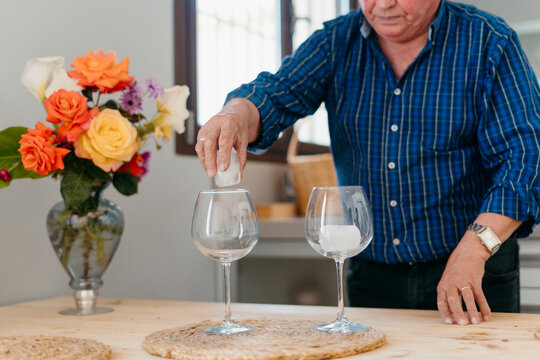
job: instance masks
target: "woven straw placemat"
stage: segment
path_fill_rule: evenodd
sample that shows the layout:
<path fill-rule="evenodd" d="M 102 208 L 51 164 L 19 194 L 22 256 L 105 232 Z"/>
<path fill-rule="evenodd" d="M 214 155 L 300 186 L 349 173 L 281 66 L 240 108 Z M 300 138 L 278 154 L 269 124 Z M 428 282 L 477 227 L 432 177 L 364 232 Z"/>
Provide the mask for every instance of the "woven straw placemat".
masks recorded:
<path fill-rule="evenodd" d="M 58 336 L 11 336 L 7 337 L 0 337 L 0 360 L 101 360 L 106 360 L 110 359 L 111 353 L 111 349 L 99 341 Z"/>
<path fill-rule="evenodd" d="M 318 331 L 315 326 L 320 325 L 320 321 L 269 319 L 267 320 L 241 320 L 240 324 L 254 327 L 254 331 L 231 335 L 212 335 L 204 334 L 201 330 L 218 324 L 209 321 L 155 332 L 147 336 L 142 345 L 149 354 L 180 360 L 245 360 L 254 359 L 305 360 L 328 359 L 344 357 L 375 349 L 385 344 L 386 340 L 384 333 L 371 327 L 362 333 L 335 334 Z"/>

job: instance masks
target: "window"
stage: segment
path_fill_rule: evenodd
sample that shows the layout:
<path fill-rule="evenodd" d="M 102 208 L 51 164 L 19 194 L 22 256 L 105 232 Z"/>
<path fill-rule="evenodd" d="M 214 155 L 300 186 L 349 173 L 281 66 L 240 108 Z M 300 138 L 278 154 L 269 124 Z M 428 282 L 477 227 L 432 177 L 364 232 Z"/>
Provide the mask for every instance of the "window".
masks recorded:
<path fill-rule="evenodd" d="M 241 84 L 252 80 L 262 71 L 266 70 L 274 72 L 278 69 L 281 58 L 281 54 L 278 12 L 280 3 L 276 0 L 229 0 L 225 2 L 221 0 L 199 0 L 197 4 L 197 47 L 198 111 L 198 124 L 203 125 L 207 120 L 221 109 L 226 94 Z"/>
<path fill-rule="evenodd" d="M 186 122 L 186 133 L 177 136 L 177 152 L 183 154 L 195 154 L 194 146 L 198 129 L 214 114 L 220 110 L 227 93 L 241 84 L 253 80 L 260 71 L 276 71 L 283 57 L 289 54 L 325 21 L 358 6 L 356 0 L 231 0 L 225 2 L 221 0 L 175 0 L 175 81 L 179 84 L 187 84 L 192 91 L 187 105 L 191 112 L 191 116 Z M 302 153 L 314 153 L 327 151 L 328 139 L 325 110 L 323 106 L 313 117 L 313 121 L 303 126 L 299 137 L 302 141 L 321 144 L 327 146 L 318 146 L 303 144 L 299 147 Z M 288 130 L 266 154 L 252 157 L 256 160 L 284 161 L 290 134 Z"/>

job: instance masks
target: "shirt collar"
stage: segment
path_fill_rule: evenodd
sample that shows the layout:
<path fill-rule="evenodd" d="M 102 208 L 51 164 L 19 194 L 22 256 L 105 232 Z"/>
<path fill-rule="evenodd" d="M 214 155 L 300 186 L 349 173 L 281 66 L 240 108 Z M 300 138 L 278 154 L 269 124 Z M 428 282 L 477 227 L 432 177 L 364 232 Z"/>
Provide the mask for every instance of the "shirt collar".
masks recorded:
<path fill-rule="evenodd" d="M 446 0 L 441 0 L 439 8 L 438 13 L 435 19 L 432 23 L 429 30 L 429 40 L 433 42 L 434 36 L 439 29 L 446 12 Z M 372 28 L 368 21 L 363 16 L 362 23 L 360 29 L 361 34 L 364 38 L 368 38 L 372 32 Z"/>

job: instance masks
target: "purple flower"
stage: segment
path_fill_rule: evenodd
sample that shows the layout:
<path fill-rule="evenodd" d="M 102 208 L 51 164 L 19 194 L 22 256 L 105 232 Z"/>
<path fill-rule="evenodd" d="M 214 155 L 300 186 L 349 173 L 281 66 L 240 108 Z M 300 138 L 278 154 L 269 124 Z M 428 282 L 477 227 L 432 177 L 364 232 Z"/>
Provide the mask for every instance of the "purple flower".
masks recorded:
<path fill-rule="evenodd" d="M 124 91 L 120 99 L 121 106 L 132 116 L 137 110 L 142 110 L 142 89 L 138 86 L 137 81 L 133 81 L 131 85 Z"/>
<path fill-rule="evenodd" d="M 161 87 L 155 79 L 151 78 L 145 78 L 142 83 L 145 92 L 148 92 L 150 97 L 155 99 L 161 95 L 164 91 L 163 87 Z"/>
<path fill-rule="evenodd" d="M 11 176 L 7 169 L 6 170 L 5 168 L 0 170 L 0 180 L 5 182 L 9 182 L 11 180 Z"/>

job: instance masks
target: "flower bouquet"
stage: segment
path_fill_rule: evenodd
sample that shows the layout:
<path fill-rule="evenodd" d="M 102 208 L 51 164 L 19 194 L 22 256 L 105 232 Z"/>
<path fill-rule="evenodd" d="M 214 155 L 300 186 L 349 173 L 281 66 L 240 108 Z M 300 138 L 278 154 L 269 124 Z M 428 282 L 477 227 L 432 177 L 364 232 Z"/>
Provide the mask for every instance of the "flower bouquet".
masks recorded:
<path fill-rule="evenodd" d="M 31 59 L 26 64 L 21 79 L 27 90 L 43 103 L 46 114 L 44 121 L 38 121 L 35 128 L 11 127 L 0 132 L 0 189 L 6 187 L 15 179 L 30 178 L 34 179 L 49 176 L 60 179 L 60 190 L 63 200 L 52 208 L 47 217 L 48 233 L 58 257 L 71 278 L 70 286 L 76 290 L 75 296 L 82 305 L 85 290 L 96 290 L 101 284 L 101 276 L 112 258 L 123 229 L 123 216 L 119 206 L 101 197 L 103 190 L 111 183 L 121 194 L 130 195 L 137 193 L 139 183 L 146 172 L 150 152 L 144 149 L 144 144 L 152 139 L 157 149 L 176 132 L 184 132 L 184 123 L 189 114 L 185 104 L 190 91 L 187 86 L 176 86 L 164 89 L 151 77 L 140 82 L 129 74 L 129 57 L 118 62 L 115 52 L 91 51 L 87 54 L 77 58 L 71 63 L 72 69 L 66 70 L 62 56 Z M 151 118 L 142 114 L 144 97 L 155 98 L 156 110 Z M 91 313 L 96 311 L 94 302 L 92 309 L 78 309 L 78 313 Z"/>

